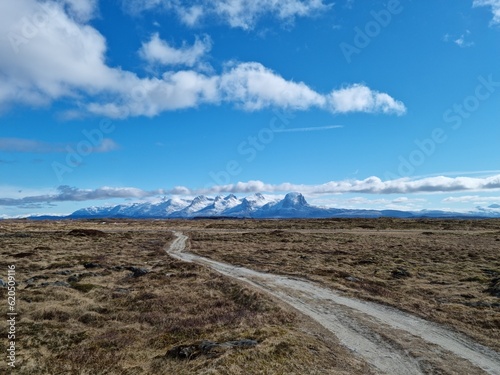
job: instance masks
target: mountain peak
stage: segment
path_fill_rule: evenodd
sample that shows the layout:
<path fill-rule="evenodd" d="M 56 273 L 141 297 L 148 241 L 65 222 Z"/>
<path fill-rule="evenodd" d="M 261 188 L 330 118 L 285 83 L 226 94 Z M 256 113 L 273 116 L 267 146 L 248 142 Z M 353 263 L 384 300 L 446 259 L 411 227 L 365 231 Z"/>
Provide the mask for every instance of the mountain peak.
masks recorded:
<path fill-rule="evenodd" d="M 292 192 L 287 194 L 283 200 L 283 207 L 289 207 L 304 206 L 308 206 L 308 204 L 304 197 L 301 193 L 296 192 Z"/>
<path fill-rule="evenodd" d="M 202 202 L 207 200 L 207 197 L 203 195 L 198 195 L 200 196 L 195 197 L 192 202 L 195 203 L 197 203 Z"/>

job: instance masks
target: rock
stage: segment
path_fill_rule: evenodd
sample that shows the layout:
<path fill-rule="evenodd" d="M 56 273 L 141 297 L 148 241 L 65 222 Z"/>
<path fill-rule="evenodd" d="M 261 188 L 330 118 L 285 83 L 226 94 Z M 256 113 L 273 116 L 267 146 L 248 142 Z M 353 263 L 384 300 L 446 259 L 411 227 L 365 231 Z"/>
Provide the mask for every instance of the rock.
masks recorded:
<path fill-rule="evenodd" d="M 101 265 L 97 263 L 91 262 L 87 263 L 84 263 L 83 265 L 86 269 L 97 268 L 101 267 Z"/>
<path fill-rule="evenodd" d="M 407 278 L 411 277 L 411 274 L 406 269 L 402 268 L 398 268 L 394 270 L 391 273 L 392 278 L 399 279 Z"/>
<path fill-rule="evenodd" d="M 351 282 L 358 282 L 361 280 L 357 278 L 352 276 L 349 276 L 345 278 L 347 280 Z"/>
<path fill-rule="evenodd" d="M 197 346 L 189 346 L 184 345 L 180 346 L 177 346 L 167 351 L 166 356 L 171 358 L 182 359 L 191 359 L 195 358 L 200 354 L 201 354 L 199 350 L 198 351 Z"/>
<path fill-rule="evenodd" d="M 33 285 L 37 280 L 45 280 L 49 278 L 48 276 L 42 275 L 36 275 L 38 276 L 34 276 L 24 281 L 26 283 L 29 285 Z"/>
<path fill-rule="evenodd" d="M 7 285 L 1 278 L 0 280 L 0 287 L 3 287 L 1 288 L 6 287 L 7 287 Z"/>
<path fill-rule="evenodd" d="M 63 281 L 57 281 L 53 283 L 54 286 L 65 287 L 70 287 L 70 284 L 67 283 Z"/>
<path fill-rule="evenodd" d="M 65 276 L 73 274 L 72 273 L 72 271 L 70 270 L 62 270 L 64 271 L 59 271 L 54 273 L 60 275 L 65 275 Z"/>
<path fill-rule="evenodd" d="M 133 266 L 129 266 L 131 267 L 126 267 L 126 269 L 132 272 L 133 272 L 133 277 L 138 277 L 146 275 L 148 272 L 149 274 L 149 270 L 145 269 L 146 268 L 141 268 Z"/>
<path fill-rule="evenodd" d="M 492 277 L 496 277 L 500 276 L 500 273 L 498 271 L 490 269 L 481 269 L 481 271 L 487 275 Z"/>
<path fill-rule="evenodd" d="M 67 281 L 70 283 L 75 283 L 80 281 L 80 279 L 79 275 L 73 275 L 69 277 L 68 277 Z"/>
<path fill-rule="evenodd" d="M 498 297 L 500 298 L 500 278 L 496 278 L 492 280 L 489 287 L 486 291 L 488 293 L 493 296 Z"/>

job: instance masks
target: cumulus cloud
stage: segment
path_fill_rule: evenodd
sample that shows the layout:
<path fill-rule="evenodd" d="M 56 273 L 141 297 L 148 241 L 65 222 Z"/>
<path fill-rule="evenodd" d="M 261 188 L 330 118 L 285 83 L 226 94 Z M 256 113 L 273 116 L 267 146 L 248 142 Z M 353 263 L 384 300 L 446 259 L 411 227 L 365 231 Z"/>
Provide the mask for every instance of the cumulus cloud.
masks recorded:
<path fill-rule="evenodd" d="M 269 15 L 281 21 L 291 22 L 298 17 L 310 17 L 325 11 L 331 7 L 323 2 L 323 0 L 192 0 L 188 6 L 179 0 L 123 0 L 124 8 L 130 12 L 136 14 L 141 12 L 159 8 L 177 13 L 181 21 L 190 26 L 195 26 L 205 17 L 213 17 L 235 28 L 250 29 L 254 28 L 259 19 L 264 16 Z"/>
<path fill-rule="evenodd" d="M 76 116 L 78 110 L 98 115 L 120 118 L 131 116 L 155 116 L 165 111 L 228 103 L 249 111 L 272 107 L 302 110 L 317 108 L 337 113 L 364 112 L 372 113 L 401 114 L 405 112 L 405 105 L 385 93 L 381 93 L 359 83 L 325 94 L 318 93 L 304 83 L 288 80 L 257 62 L 229 63 L 220 74 L 203 73 L 193 68 L 211 48 L 211 40 L 207 37 L 196 40 L 192 46 L 185 45 L 177 49 L 165 42 L 156 34 L 142 46 L 141 53 L 146 60 L 166 65 L 187 65 L 187 70 L 168 70 L 159 76 L 141 78 L 132 72 L 108 66 L 106 62 L 106 40 L 96 29 L 84 22 L 95 10 L 95 1 L 85 0 L 55 1 L 19 0 L 15 2 L 0 2 L 0 34 L 7 36 L 0 41 L 0 110 L 13 105 L 43 106 L 62 99 L 75 103 L 75 109 L 69 109 L 66 116 Z M 285 2 L 279 4 L 279 14 L 288 15 L 299 12 L 302 2 Z M 241 2 L 243 7 L 250 6 L 245 2 Z M 234 6 L 228 0 L 224 4 Z M 277 7 L 278 2 L 270 1 Z M 158 2 L 150 2 L 154 7 Z"/>
<path fill-rule="evenodd" d="M 76 144 L 50 143 L 32 139 L 14 138 L 0 138 L 0 151 L 6 152 L 27 153 L 64 153 L 68 152 L 68 149 L 76 147 Z M 119 148 L 118 144 L 110 138 L 105 138 L 90 151 L 93 152 L 103 153 L 113 151 Z"/>
<path fill-rule="evenodd" d="M 404 104 L 383 93 L 372 90 L 364 85 L 355 85 L 351 88 L 334 91 L 326 95 L 318 93 L 302 82 L 288 81 L 275 72 L 256 62 L 230 64 L 221 75 L 207 75 L 193 71 L 165 72 L 161 80 L 143 80 L 136 89 L 137 97 L 123 97 L 113 103 L 89 105 L 89 110 L 94 113 L 111 117 L 122 117 L 142 115 L 153 116 L 163 111 L 194 107 L 204 104 L 218 104 L 224 102 L 231 104 L 248 111 L 254 111 L 266 108 L 281 108 L 293 110 L 307 110 L 314 108 L 326 110 L 336 113 L 359 112 L 394 114 L 402 115 L 406 110 Z M 332 104 L 331 97 L 335 98 Z"/>
<path fill-rule="evenodd" d="M 311 89 L 302 82 L 297 83 L 286 80 L 272 71 L 266 68 L 261 64 L 253 62 L 254 63 L 242 63 L 235 66 L 220 76 L 220 90 L 225 100 L 235 102 L 242 107 L 248 110 L 256 110 L 272 106 L 295 109 L 307 109 L 311 107 L 323 107 L 325 103 L 325 98 Z"/>
<path fill-rule="evenodd" d="M 168 111 L 196 107 L 202 104 L 213 104 L 219 102 L 219 95 L 217 81 L 217 77 L 212 77 L 192 71 L 179 71 L 175 72 L 165 72 L 161 78 L 144 79 L 135 81 L 135 85 L 131 84 L 130 89 L 131 94 L 127 93 L 118 92 L 114 101 L 109 103 L 95 102 L 88 105 L 87 110 L 92 113 L 113 118 L 123 118 L 131 116 L 155 116 L 164 111 Z"/>
<path fill-rule="evenodd" d="M 106 50 L 106 43 L 104 38 L 97 30 L 74 19 L 66 11 L 60 2 L 38 2 L 34 0 L 21 0 L 14 2 L 0 2 L 0 33 L 5 36 L 0 42 L 0 70 L 1 104 L 5 105 L 14 102 L 32 105 L 49 104 L 52 100 L 64 97 L 78 97 L 82 92 L 95 93 L 119 88 L 120 81 L 131 76 L 117 69 L 110 68 L 105 64 L 104 54 Z"/>
<path fill-rule="evenodd" d="M 212 44 L 210 37 L 206 36 L 202 38 L 197 37 L 193 45 L 189 46 L 185 44 L 180 48 L 176 48 L 171 46 L 165 41 L 160 38 L 158 33 L 154 33 L 148 42 L 143 43 L 139 52 L 142 58 L 152 64 L 156 63 L 164 65 L 184 65 L 192 67 L 199 63 L 203 56 L 211 50 Z"/>
<path fill-rule="evenodd" d="M 366 86 L 361 84 L 355 84 L 342 89 L 334 91 L 330 94 L 328 100 L 331 107 L 334 112 L 346 113 L 353 112 L 363 112 L 372 113 L 377 112 L 401 115 L 406 112 L 406 106 L 401 102 L 396 100 L 387 94 L 372 90 Z"/>
<path fill-rule="evenodd" d="M 473 7 L 490 7 L 493 14 L 492 24 L 500 24 L 500 0 L 474 0 L 473 5 Z"/>

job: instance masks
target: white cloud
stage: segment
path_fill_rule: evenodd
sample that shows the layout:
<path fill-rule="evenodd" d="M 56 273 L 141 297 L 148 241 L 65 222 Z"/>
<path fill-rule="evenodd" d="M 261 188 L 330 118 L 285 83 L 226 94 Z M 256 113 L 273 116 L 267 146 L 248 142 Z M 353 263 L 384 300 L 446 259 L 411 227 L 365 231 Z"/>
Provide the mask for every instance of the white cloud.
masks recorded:
<path fill-rule="evenodd" d="M 465 48 L 474 46 L 474 42 L 468 40 L 470 36 L 471 32 L 469 30 L 465 30 L 467 31 L 460 36 L 460 37 L 455 40 L 454 41 L 455 44 L 462 48 Z"/>
<path fill-rule="evenodd" d="M 500 0 L 474 0 L 473 5 L 473 7 L 482 7 L 486 6 L 491 7 L 491 10 L 493 14 L 492 24 L 500 24 Z"/>
<path fill-rule="evenodd" d="M 471 47 L 474 45 L 474 42 L 469 42 L 465 41 L 465 38 L 463 34 L 462 36 L 454 41 L 454 43 L 458 45 L 458 46 L 462 48 Z"/>
<path fill-rule="evenodd" d="M 302 82 L 298 83 L 286 80 L 260 64 L 255 63 L 242 63 L 235 66 L 223 74 L 220 78 L 220 88 L 224 98 L 226 100 L 235 102 L 245 109 L 250 110 L 258 110 L 267 107 L 274 106 L 295 109 L 307 109 L 311 107 L 323 107 L 325 103 L 325 98 L 311 89 Z"/>
<path fill-rule="evenodd" d="M 324 4 L 323 0 L 197 0 L 191 1 L 189 5 L 185 5 L 182 1 L 176 0 L 123 0 L 125 9 L 134 14 L 158 8 L 176 12 L 182 21 L 189 26 L 195 26 L 205 17 L 213 16 L 235 28 L 250 29 L 254 28 L 259 19 L 266 15 L 271 15 L 281 21 L 289 22 L 294 20 L 297 17 L 310 17 L 325 10 L 329 9 L 331 5 Z"/>
<path fill-rule="evenodd" d="M 199 22 L 202 18 L 205 12 L 203 7 L 199 5 L 194 5 L 194 6 L 183 8 L 178 8 L 177 10 L 178 14 L 181 19 L 182 22 L 187 25 L 192 27 L 199 23 Z"/>
<path fill-rule="evenodd" d="M 213 11 L 233 27 L 239 27 L 245 29 L 249 29 L 253 28 L 259 18 L 263 15 L 267 13 L 271 14 L 281 20 L 292 20 L 296 17 L 304 17 L 313 15 L 316 12 L 327 9 L 327 7 L 322 0 L 307 0 L 303 1 L 295 0 L 221 0 L 209 2 L 213 5 Z"/>
<path fill-rule="evenodd" d="M 402 179 L 383 181 L 377 177 L 370 177 L 364 180 L 353 180 L 333 181 L 318 185 L 299 185 L 290 183 L 274 184 L 267 184 L 261 181 L 240 182 L 233 184 L 214 186 L 209 188 L 195 189 L 179 186 L 169 190 L 160 189 L 149 191 L 131 187 L 118 188 L 106 187 L 95 189 L 82 189 L 66 186 L 59 186 L 56 191 L 37 195 L 26 195 L 19 192 L 6 191 L 1 189 L 0 206 L 21 206 L 29 204 L 71 201 L 82 201 L 112 198 L 148 198 L 163 195 L 175 195 L 192 196 L 202 194 L 218 194 L 225 193 L 246 194 L 259 192 L 264 193 L 280 193 L 296 191 L 311 196 L 354 193 L 359 194 L 378 194 L 382 195 L 397 194 L 438 193 L 469 191 L 488 191 L 500 189 L 500 175 L 481 178 L 458 177 L 452 178 L 442 176 L 416 180 Z M 356 197 L 345 200 L 350 204 L 386 204 L 393 208 L 409 207 L 427 201 L 423 199 L 404 196 L 392 199 L 378 198 L 374 200 L 369 200 L 363 197 Z M 475 202 L 476 195 L 466 197 L 453 197 L 445 198 L 443 202 L 459 203 L 464 202 Z M 498 198 L 479 197 L 481 202 L 497 202 Z M 492 205 L 493 209 L 498 205 Z"/>
<path fill-rule="evenodd" d="M 205 190 L 199 190 L 193 191 L 193 194 L 199 193 L 212 194 L 226 193 L 283 192 L 297 191 L 306 194 L 339 194 L 352 193 L 375 194 L 404 194 L 458 192 L 463 191 L 479 191 L 496 190 L 500 189 L 500 175 L 496 175 L 482 178 L 458 177 L 453 178 L 442 176 L 425 178 L 414 180 L 406 178 L 384 181 L 377 177 L 373 176 L 363 180 L 351 180 L 333 181 L 318 185 L 300 185 L 289 183 L 284 183 L 276 185 L 272 184 L 267 184 L 261 181 L 257 181 L 241 182 L 233 184 L 214 186 Z"/>
<path fill-rule="evenodd" d="M 394 99 L 387 94 L 374 91 L 364 85 L 356 84 L 349 87 L 333 91 L 328 95 L 323 95 L 314 91 L 302 82 L 295 82 L 286 80 L 261 64 L 255 62 L 251 63 L 242 63 L 235 66 L 220 76 L 220 89 L 223 99 L 236 103 L 246 110 L 257 110 L 268 107 L 278 107 L 296 110 L 305 110 L 313 107 L 326 109 L 336 113 L 359 112 L 366 112 L 371 113 L 380 112 L 388 114 L 403 114 L 406 110 L 404 104 Z"/>
<path fill-rule="evenodd" d="M 372 90 L 363 84 L 355 84 L 342 89 L 334 91 L 329 95 L 329 103 L 333 111 L 341 113 L 358 112 L 364 112 L 371 113 L 380 112 L 388 114 L 394 114 L 401 115 L 406 112 L 406 106 L 401 102 L 396 100 L 387 94 Z"/>
<path fill-rule="evenodd" d="M 40 3 L 33 0 L 18 0 L 13 7 L 10 2 L 2 2 L 0 6 L 0 34 L 8 36 L 0 42 L 0 72 L 0 87 L 2 87 L 2 104 L 17 102 L 33 105 L 49 104 L 52 100 L 67 96 L 78 97 L 82 91 L 92 93 L 119 88 L 121 79 L 131 75 L 116 69 L 109 68 L 104 62 L 106 43 L 102 35 L 93 28 L 80 23 L 68 16 L 60 4 L 53 2 Z"/>
<path fill-rule="evenodd" d="M 193 45 L 189 46 L 184 43 L 182 47 L 177 49 L 171 46 L 165 41 L 160 38 L 158 33 L 154 33 L 148 42 L 142 44 L 142 46 L 139 52 L 141 56 L 150 63 L 158 63 L 164 65 L 184 65 L 192 67 L 199 63 L 203 56 L 211 50 L 212 44 L 210 37 L 206 36 L 201 39 L 197 37 Z"/>
<path fill-rule="evenodd" d="M 43 106 L 64 98 L 74 102 L 76 108 L 68 110 L 67 117 L 76 116 L 81 111 L 117 118 L 132 116 L 154 116 L 166 111 L 196 107 L 203 104 L 216 105 L 223 102 L 231 103 L 246 110 L 258 110 L 269 107 L 275 107 L 302 110 L 317 108 L 339 113 L 358 112 L 401 114 L 405 111 L 404 105 L 387 94 L 372 90 L 364 85 L 358 84 L 335 91 L 327 95 L 318 93 L 302 82 L 295 82 L 288 80 L 257 62 L 232 63 L 220 74 L 201 73 L 199 69 L 165 71 L 161 77 L 151 77 L 139 78 L 135 73 L 108 66 L 106 62 L 106 40 L 97 30 L 81 21 L 95 12 L 95 1 L 53 1 L 19 0 L 15 2 L 0 2 L 0 34 L 8 36 L 0 41 L 0 109 L 13 105 Z M 209 38 L 199 39 L 191 46 L 175 49 L 160 39 L 156 34 L 143 45 L 142 52 L 146 59 L 166 64 L 196 65 L 211 46 Z M 293 14 L 301 9 L 297 2 L 284 2 L 280 7 L 280 14 Z M 71 11 L 80 16 L 76 17 L 71 16 Z"/>
<path fill-rule="evenodd" d="M 164 111 L 174 110 L 188 108 L 192 108 L 205 103 L 219 103 L 219 94 L 217 85 L 218 77 L 211 77 L 192 71 L 165 72 L 161 79 L 145 79 L 132 81 L 131 94 L 127 95 L 122 92 L 118 92 L 115 102 L 111 103 L 92 103 L 86 108 L 92 113 L 114 118 L 125 118 L 131 116 L 155 116 Z"/>

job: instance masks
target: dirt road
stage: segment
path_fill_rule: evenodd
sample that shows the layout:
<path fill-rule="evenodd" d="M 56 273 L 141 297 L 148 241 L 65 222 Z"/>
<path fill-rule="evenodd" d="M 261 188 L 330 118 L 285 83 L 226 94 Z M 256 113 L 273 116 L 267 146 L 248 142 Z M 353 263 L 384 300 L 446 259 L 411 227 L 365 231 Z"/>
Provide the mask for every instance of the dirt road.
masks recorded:
<path fill-rule="evenodd" d="M 283 301 L 316 321 L 333 333 L 344 346 L 371 365 L 375 373 L 384 374 L 487 374 L 500 375 L 500 354 L 464 336 L 446 328 L 392 308 L 347 297 L 333 290 L 325 288 L 315 283 L 295 278 L 254 271 L 246 268 L 234 266 L 195 255 L 184 251 L 188 237 L 179 232 L 173 232 L 177 237 L 166 251 L 173 257 L 186 262 L 192 262 L 206 266 L 222 274 L 242 281 Z"/>

